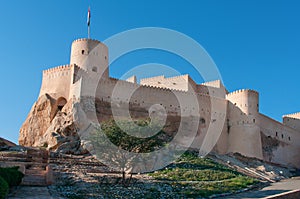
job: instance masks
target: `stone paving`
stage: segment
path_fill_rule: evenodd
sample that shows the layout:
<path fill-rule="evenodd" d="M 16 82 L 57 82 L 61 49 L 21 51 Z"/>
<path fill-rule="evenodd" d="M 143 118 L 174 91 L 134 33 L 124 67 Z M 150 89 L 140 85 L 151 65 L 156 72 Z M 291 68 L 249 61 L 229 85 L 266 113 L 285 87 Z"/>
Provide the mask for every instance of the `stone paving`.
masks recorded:
<path fill-rule="evenodd" d="M 21 186 L 17 188 L 13 193 L 8 196 L 8 199 L 58 199 L 57 197 L 55 198 L 51 197 L 50 193 L 49 192 L 47 187 L 29 186 Z"/>
<path fill-rule="evenodd" d="M 298 178 L 295 178 L 284 180 L 281 181 L 276 183 L 272 183 L 271 185 L 260 190 L 247 192 L 239 194 L 232 196 L 224 197 L 228 199 L 233 199 L 237 198 L 242 199 L 251 199 L 264 198 L 270 196 L 287 192 L 294 190 L 299 190 L 300 188 L 300 177 L 296 177 Z"/>
<path fill-rule="evenodd" d="M 223 197 L 221 198 L 234 199 L 238 198 L 241 199 L 250 199 L 265 198 L 265 197 L 274 195 L 294 190 L 300 189 L 300 177 L 296 178 L 280 181 L 282 182 L 273 183 L 269 186 L 257 191 L 251 191 L 244 193 L 239 194 L 232 196 Z M 51 197 L 51 196 L 47 187 L 29 186 L 19 186 L 13 193 L 9 195 L 8 199 L 64 199 L 60 197 Z"/>

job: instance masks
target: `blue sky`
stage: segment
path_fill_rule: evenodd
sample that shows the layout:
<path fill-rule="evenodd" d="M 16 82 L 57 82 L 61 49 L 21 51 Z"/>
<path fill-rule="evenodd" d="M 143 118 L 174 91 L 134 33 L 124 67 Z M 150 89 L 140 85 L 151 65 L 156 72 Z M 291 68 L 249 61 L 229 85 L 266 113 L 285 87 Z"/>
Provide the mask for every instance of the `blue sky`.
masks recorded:
<path fill-rule="evenodd" d="M 129 29 L 143 27 L 162 27 L 172 29 L 186 34 L 201 44 L 215 61 L 221 73 L 225 85 L 229 91 L 245 88 L 255 89 L 260 92 L 260 104 L 261 112 L 280 121 L 283 114 L 300 111 L 299 77 L 300 73 L 300 2 L 296 0 L 228 0 L 224 1 L 218 0 L 175 0 L 171 1 L 161 0 L 142 1 L 138 0 L 71 0 L 62 1 L 56 0 L 48 1 L 32 0 L 22 1 L 18 0 L 2 1 L 0 3 L 0 23 L 1 27 L 0 36 L 0 64 L 2 77 L 0 83 L 1 96 L 0 101 L 0 135 L 17 143 L 19 129 L 25 119 L 32 105 L 36 101 L 41 84 L 42 70 L 60 65 L 69 63 L 70 45 L 74 39 L 86 37 L 86 23 L 87 7 L 91 5 L 92 15 L 92 37 L 102 41 L 115 34 Z M 176 67 L 182 73 L 190 73 L 199 84 L 202 80 L 188 68 L 188 64 L 172 55 L 164 52 L 145 51 L 133 53 L 123 57 L 111 66 L 111 76 L 118 77 L 135 65 L 155 62 Z"/>

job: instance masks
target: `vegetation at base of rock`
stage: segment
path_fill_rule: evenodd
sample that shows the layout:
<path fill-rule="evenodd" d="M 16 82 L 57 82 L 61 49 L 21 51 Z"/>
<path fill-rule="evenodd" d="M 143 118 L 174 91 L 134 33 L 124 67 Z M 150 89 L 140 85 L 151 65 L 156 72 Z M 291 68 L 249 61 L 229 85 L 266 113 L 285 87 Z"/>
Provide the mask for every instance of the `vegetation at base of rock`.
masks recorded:
<path fill-rule="evenodd" d="M 216 194 L 229 193 L 237 191 L 248 187 L 258 182 L 258 181 L 252 178 L 242 175 L 235 171 L 229 169 L 224 166 L 214 162 L 208 158 L 202 158 L 198 157 L 195 153 L 190 152 L 186 152 L 181 158 L 171 165 L 166 168 L 155 172 L 148 175 L 152 176 L 155 179 L 161 181 L 166 181 L 172 184 L 178 194 L 187 197 L 207 197 Z"/>
<path fill-rule="evenodd" d="M 9 168 L 0 168 L 0 176 L 7 182 L 10 187 L 19 185 L 22 181 L 22 179 L 24 176 L 24 174 L 19 171 L 18 172 L 18 167 L 11 167 Z"/>
<path fill-rule="evenodd" d="M 9 191 L 9 187 L 7 182 L 0 176 L 0 199 L 5 199 Z"/>
<path fill-rule="evenodd" d="M 153 180 L 151 180 L 151 187 L 144 188 L 143 192 L 143 196 L 155 197 L 159 197 L 169 192 L 177 196 L 185 198 L 203 197 L 207 197 L 215 194 L 228 193 L 234 192 L 248 187 L 257 182 L 256 180 L 243 175 L 220 164 L 219 164 L 208 158 L 200 158 L 196 152 L 185 152 L 179 159 L 164 169 L 148 174 Z M 162 131 L 151 137 L 145 138 L 137 138 L 126 133 L 123 129 L 130 129 L 131 132 L 146 133 L 156 126 L 149 126 L 149 121 L 145 120 L 136 120 L 134 125 L 128 121 L 121 121 L 122 129 L 113 120 L 101 124 L 102 133 L 98 132 L 92 136 L 93 145 L 101 148 L 102 141 L 101 133 L 105 134 L 113 144 L 127 151 L 145 153 L 153 151 L 165 146 L 172 138 Z M 122 190 L 121 192 L 125 193 L 126 187 L 132 189 L 138 183 L 128 183 Z M 163 186 L 170 190 L 165 193 L 156 187 Z M 126 165 L 124 162 L 119 160 L 121 165 Z M 123 174 L 123 182 L 127 181 L 126 180 Z M 142 183 L 137 186 L 144 186 Z M 102 187 L 109 186 L 104 184 Z M 124 175 L 126 173 L 122 170 Z"/>

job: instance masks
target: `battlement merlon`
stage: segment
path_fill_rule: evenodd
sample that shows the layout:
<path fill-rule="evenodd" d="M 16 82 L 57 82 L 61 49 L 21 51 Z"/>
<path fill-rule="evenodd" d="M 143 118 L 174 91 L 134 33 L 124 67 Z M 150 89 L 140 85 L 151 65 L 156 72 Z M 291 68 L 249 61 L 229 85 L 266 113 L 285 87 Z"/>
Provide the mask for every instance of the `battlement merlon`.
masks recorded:
<path fill-rule="evenodd" d="M 282 117 L 282 123 L 286 126 L 290 127 L 294 129 L 300 133 L 300 112 L 296 113 L 285 115 Z"/>
<path fill-rule="evenodd" d="M 62 71 L 67 71 L 71 69 L 71 68 L 75 66 L 76 65 L 63 65 L 59 66 L 52 68 L 44 70 L 43 71 L 43 75 L 44 75 L 50 74 Z"/>
<path fill-rule="evenodd" d="M 296 112 L 298 113 L 294 113 L 281 116 L 284 118 L 287 118 L 300 119 L 300 112 Z"/>

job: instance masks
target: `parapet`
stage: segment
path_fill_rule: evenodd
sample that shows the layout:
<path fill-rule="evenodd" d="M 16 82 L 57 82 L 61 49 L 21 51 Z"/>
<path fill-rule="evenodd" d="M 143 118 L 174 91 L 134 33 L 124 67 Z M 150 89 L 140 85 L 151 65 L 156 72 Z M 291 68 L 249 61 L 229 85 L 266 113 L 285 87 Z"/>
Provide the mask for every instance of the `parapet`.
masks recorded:
<path fill-rule="evenodd" d="M 288 117 L 289 118 L 291 118 L 300 119 L 300 112 L 296 112 L 298 113 L 294 113 L 281 116 L 284 118 Z"/>
<path fill-rule="evenodd" d="M 227 94 L 227 96 L 228 96 L 244 93 L 249 93 L 257 95 L 258 95 L 260 94 L 256 91 L 251 89 L 239 89 L 241 90 L 237 90 Z"/>
<path fill-rule="evenodd" d="M 43 74 L 56 73 L 54 72 L 69 70 L 75 65 L 62 65 L 60 66 L 59 66 L 45 70 L 44 69 Z"/>
<path fill-rule="evenodd" d="M 99 43 L 102 43 L 100 41 L 93 39 L 83 38 L 79 38 L 81 39 L 77 39 L 72 42 L 73 43 L 84 41 L 91 41 Z"/>
<path fill-rule="evenodd" d="M 201 85 L 208 86 L 217 88 L 221 88 L 223 86 L 224 87 L 221 81 L 222 80 L 214 80 L 216 81 L 205 82 L 199 85 Z"/>

